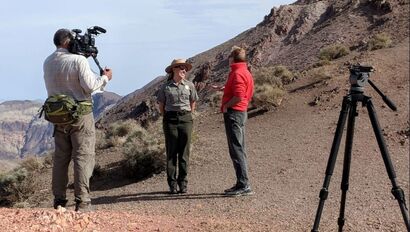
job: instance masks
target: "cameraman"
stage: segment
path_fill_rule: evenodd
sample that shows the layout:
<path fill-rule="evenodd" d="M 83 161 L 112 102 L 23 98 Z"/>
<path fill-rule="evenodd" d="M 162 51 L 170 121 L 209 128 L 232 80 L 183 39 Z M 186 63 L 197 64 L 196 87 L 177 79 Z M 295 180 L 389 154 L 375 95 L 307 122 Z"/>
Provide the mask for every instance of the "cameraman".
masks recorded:
<path fill-rule="evenodd" d="M 54 208 L 60 207 L 65 207 L 67 202 L 66 194 L 66 190 L 68 182 L 68 169 L 70 161 L 73 160 L 74 164 L 74 179 L 75 211 L 91 211 L 91 205 L 89 181 L 93 171 L 95 162 L 95 132 L 94 119 L 92 111 L 92 98 L 91 94 L 96 90 L 102 90 L 105 85 L 112 79 L 112 73 L 111 69 L 105 68 L 102 76 L 98 76 L 91 70 L 86 57 L 69 52 L 70 43 L 74 38 L 72 32 L 67 29 L 59 29 L 54 35 L 53 41 L 57 48 L 45 61 L 43 66 L 44 74 L 44 80 L 49 97 L 55 95 L 62 94 L 70 96 L 80 103 L 87 102 L 90 109 L 75 122 L 67 125 L 54 125 L 55 152 L 53 158 L 52 181 L 52 189 L 54 197 Z"/>

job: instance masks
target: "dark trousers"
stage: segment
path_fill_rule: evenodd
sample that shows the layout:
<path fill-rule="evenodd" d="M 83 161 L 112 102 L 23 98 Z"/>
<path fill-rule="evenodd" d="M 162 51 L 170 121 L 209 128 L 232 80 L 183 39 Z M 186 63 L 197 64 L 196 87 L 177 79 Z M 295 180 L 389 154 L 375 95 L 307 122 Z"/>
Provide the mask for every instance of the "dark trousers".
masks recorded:
<path fill-rule="evenodd" d="M 245 123 L 247 119 L 247 112 L 235 111 L 237 110 L 229 109 L 224 115 L 224 120 L 227 139 L 229 149 L 229 153 L 232 160 L 236 175 L 237 181 L 236 185 L 240 187 L 244 187 L 249 186 L 249 183 L 247 169 L 247 157 L 245 149 Z"/>
<path fill-rule="evenodd" d="M 193 122 L 192 116 L 190 112 L 179 114 L 174 112 L 170 113 L 166 112 L 164 116 L 163 121 L 163 128 L 165 136 L 166 149 L 167 159 L 167 179 L 168 183 L 171 188 L 176 188 L 177 183 L 180 187 L 182 186 L 186 186 L 188 181 L 187 178 L 189 162 L 189 156 Z M 177 173 L 177 164 L 178 166 L 178 176 Z"/>

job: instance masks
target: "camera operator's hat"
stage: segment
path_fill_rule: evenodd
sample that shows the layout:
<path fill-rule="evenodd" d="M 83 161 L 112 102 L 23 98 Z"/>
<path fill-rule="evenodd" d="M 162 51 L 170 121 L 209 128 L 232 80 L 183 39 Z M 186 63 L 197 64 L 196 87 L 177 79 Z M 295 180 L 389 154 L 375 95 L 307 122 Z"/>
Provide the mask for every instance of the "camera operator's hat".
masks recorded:
<path fill-rule="evenodd" d="M 174 59 L 171 64 L 167 67 L 166 67 L 165 71 L 166 73 L 170 73 L 172 72 L 172 68 L 176 67 L 177 66 L 182 66 L 182 65 L 186 67 L 187 68 L 186 70 L 187 72 L 191 70 L 192 69 L 192 65 L 188 63 L 187 63 L 185 59 Z"/>

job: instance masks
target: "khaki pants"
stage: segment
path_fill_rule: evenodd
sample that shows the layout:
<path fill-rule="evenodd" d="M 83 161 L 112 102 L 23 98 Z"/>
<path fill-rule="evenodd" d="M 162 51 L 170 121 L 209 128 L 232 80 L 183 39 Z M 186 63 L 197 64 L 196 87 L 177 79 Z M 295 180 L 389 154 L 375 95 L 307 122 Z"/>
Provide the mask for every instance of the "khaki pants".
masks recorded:
<path fill-rule="evenodd" d="M 55 152 L 53 160 L 52 181 L 52 189 L 55 199 L 66 199 L 66 190 L 68 182 L 68 169 L 70 161 L 73 160 L 74 166 L 74 192 L 76 201 L 85 202 L 89 202 L 91 201 L 89 193 L 90 192 L 89 181 L 93 171 L 95 163 L 95 130 L 93 114 L 91 113 L 81 117 L 78 122 L 71 125 L 55 126 L 54 136 L 55 138 Z"/>

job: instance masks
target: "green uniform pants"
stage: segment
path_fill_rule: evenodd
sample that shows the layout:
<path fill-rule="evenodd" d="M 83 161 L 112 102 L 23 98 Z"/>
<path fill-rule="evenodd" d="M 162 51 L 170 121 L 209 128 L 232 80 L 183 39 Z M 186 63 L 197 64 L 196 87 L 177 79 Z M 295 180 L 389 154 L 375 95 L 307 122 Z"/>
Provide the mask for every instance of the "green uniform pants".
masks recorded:
<path fill-rule="evenodd" d="M 91 200 L 89 194 L 90 190 L 89 181 L 93 171 L 95 163 L 95 133 L 94 118 L 92 113 L 80 117 L 80 118 L 76 123 L 69 125 L 56 125 L 54 134 L 55 140 L 55 152 L 53 160 L 52 181 L 52 189 L 55 199 L 66 200 L 66 190 L 68 182 L 68 169 L 70 161 L 73 160 L 74 166 L 74 193 L 76 201 L 85 202 L 90 202 Z"/>
<path fill-rule="evenodd" d="M 163 119 L 163 128 L 165 136 L 166 147 L 167 161 L 167 180 L 170 188 L 176 188 L 177 184 L 181 187 L 186 187 L 188 181 L 187 178 L 189 162 L 189 156 L 193 122 L 192 115 L 190 112 L 181 113 L 179 112 L 166 112 Z M 178 166 L 178 176 L 177 173 L 177 164 Z"/>

